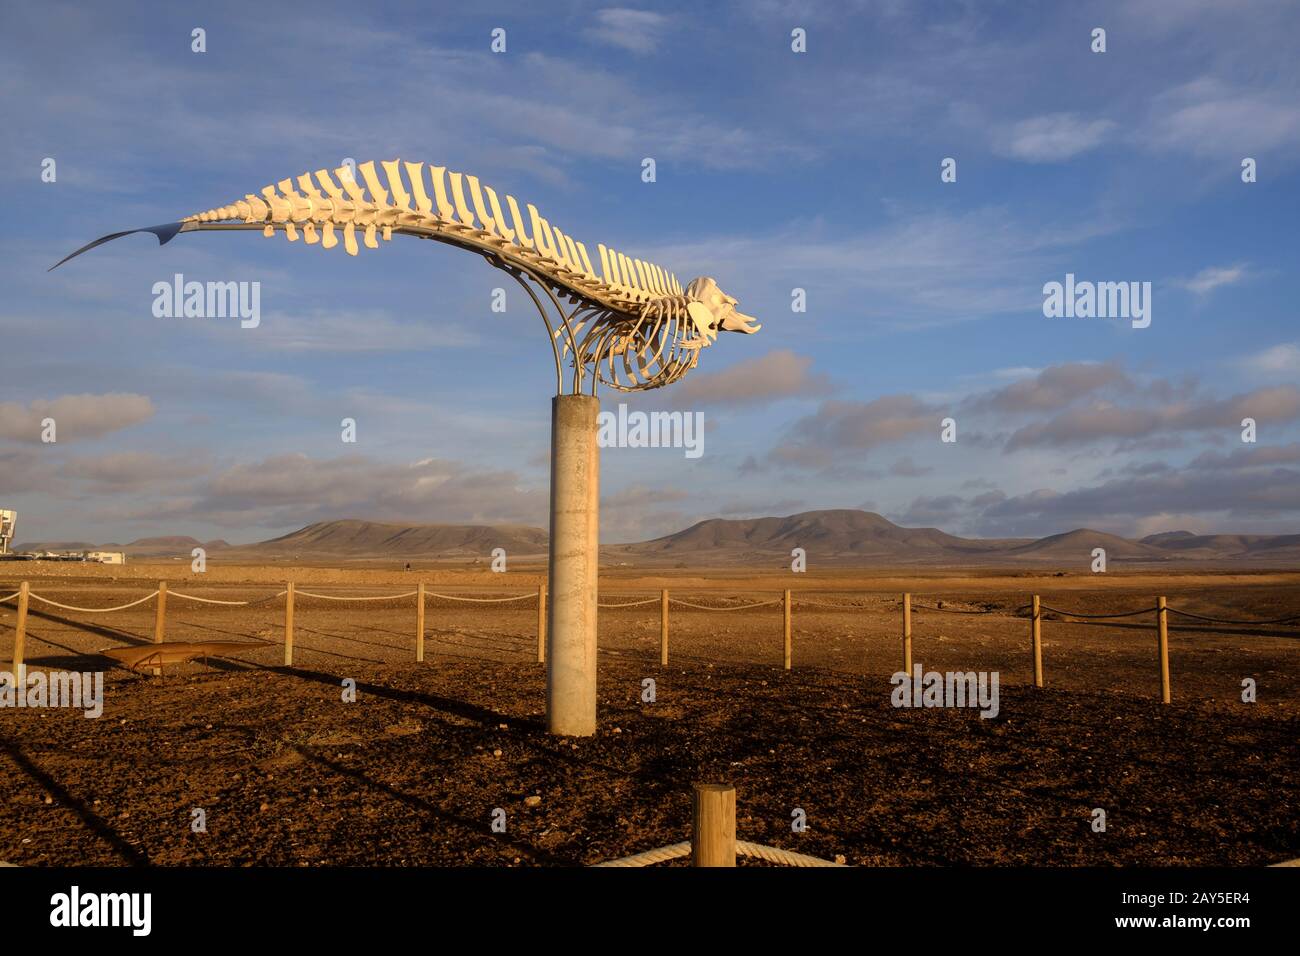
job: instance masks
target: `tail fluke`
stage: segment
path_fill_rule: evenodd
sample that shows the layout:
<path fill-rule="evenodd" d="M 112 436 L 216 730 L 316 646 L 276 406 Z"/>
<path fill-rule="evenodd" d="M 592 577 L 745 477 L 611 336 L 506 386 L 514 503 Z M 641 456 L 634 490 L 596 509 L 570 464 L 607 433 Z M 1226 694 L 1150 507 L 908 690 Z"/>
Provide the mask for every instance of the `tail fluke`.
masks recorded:
<path fill-rule="evenodd" d="M 58 262 L 47 271 L 52 271 L 76 256 L 107 242 L 129 235 L 142 232 L 153 233 L 158 239 L 160 245 L 166 244 L 186 225 L 181 222 L 170 223 L 109 234 L 93 241 L 78 249 Z"/>

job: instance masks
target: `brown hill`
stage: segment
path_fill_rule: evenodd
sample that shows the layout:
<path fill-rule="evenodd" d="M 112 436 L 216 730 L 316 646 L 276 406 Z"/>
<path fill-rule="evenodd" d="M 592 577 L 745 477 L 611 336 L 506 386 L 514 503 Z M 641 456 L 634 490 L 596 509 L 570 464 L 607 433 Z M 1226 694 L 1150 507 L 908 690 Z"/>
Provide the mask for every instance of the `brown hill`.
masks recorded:
<path fill-rule="evenodd" d="M 119 545 L 109 545 L 103 546 L 81 541 L 54 541 L 44 542 L 38 541 L 36 542 L 20 542 L 15 544 L 12 550 L 17 553 L 45 551 L 61 552 L 66 551 L 107 550 L 121 550 Z"/>
<path fill-rule="evenodd" d="M 201 547 L 208 553 L 229 548 L 229 544 L 221 539 L 206 542 L 187 536 L 161 536 L 138 539 L 119 549 L 125 551 L 128 556 L 159 556 L 178 555 L 189 556 L 194 548 Z M 105 546 L 103 550 L 113 550 L 115 546 Z"/>
<path fill-rule="evenodd" d="M 680 554 L 782 552 L 787 555 L 796 546 L 816 555 L 887 560 L 916 560 L 938 556 L 960 556 L 977 557 L 999 551 L 1007 542 L 958 538 L 934 528 L 903 528 L 874 513 L 856 510 L 839 509 L 807 512 L 789 516 L 738 520 L 712 519 L 700 522 L 682 531 L 646 542 L 615 546 L 615 550 L 631 554 L 669 556 Z"/>
<path fill-rule="evenodd" d="M 236 549 L 241 552 L 264 556 L 287 555 L 333 555 L 343 557 L 413 557 L 490 556 L 492 549 L 501 547 L 511 556 L 543 554 L 547 549 L 547 533 L 542 529 L 520 525 L 406 525 L 346 519 L 316 523 L 281 537 Z"/>
<path fill-rule="evenodd" d="M 1079 561 L 1090 560 L 1092 551 L 1097 548 L 1105 549 L 1107 560 L 1134 560 L 1157 561 L 1168 559 L 1169 553 L 1160 547 L 1131 540 L 1115 535 L 1088 529 L 1077 529 L 1071 531 L 1046 537 L 1018 547 L 1007 549 L 1006 555 Z"/>

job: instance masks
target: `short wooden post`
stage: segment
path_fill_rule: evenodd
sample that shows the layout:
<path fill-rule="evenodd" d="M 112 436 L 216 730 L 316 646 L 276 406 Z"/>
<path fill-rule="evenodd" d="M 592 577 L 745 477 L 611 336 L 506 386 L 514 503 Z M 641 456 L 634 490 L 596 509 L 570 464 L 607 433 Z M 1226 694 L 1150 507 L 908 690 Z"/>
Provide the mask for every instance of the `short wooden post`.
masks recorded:
<path fill-rule="evenodd" d="M 21 682 L 21 670 L 24 665 L 26 629 L 29 601 L 29 582 L 24 581 L 20 583 L 18 598 L 17 615 L 11 672 L 15 680 L 19 682 L 17 686 L 19 692 L 23 692 L 24 686 Z"/>
<path fill-rule="evenodd" d="M 425 655 L 425 583 L 418 583 L 417 589 L 416 626 L 417 633 L 416 640 L 416 662 L 424 662 Z"/>
<path fill-rule="evenodd" d="M 537 640 L 537 661 L 540 665 L 545 663 L 546 653 L 546 624 L 547 620 L 546 597 L 546 583 L 541 583 L 538 590 L 538 617 Z"/>
<path fill-rule="evenodd" d="M 669 592 L 666 588 L 661 591 L 661 633 L 660 638 L 661 666 L 667 666 L 669 661 Z"/>
<path fill-rule="evenodd" d="M 167 585 L 165 581 L 160 581 L 158 587 L 154 635 L 154 644 L 162 644 L 165 637 L 165 621 L 167 590 Z M 160 665 L 151 668 L 153 675 L 158 676 L 163 672 Z"/>
<path fill-rule="evenodd" d="M 163 643 L 165 636 L 165 617 L 167 593 L 167 585 L 165 581 L 160 581 L 158 587 L 154 636 L 154 643 Z"/>
<path fill-rule="evenodd" d="M 910 678 L 912 674 L 912 633 L 911 610 L 911 593 L 904 593 L 902 597 L 903 613 L 903 670 Z"/>
<path fill-rule="evenodd" d="M 720 784 L 695 784 L 693 797 L 692 867 L 735 867 L 735 837 L 736 821 L 735 790 L 733 786 Z"/>
<path fill-rule="evenodd" d="M 292 666 L 293 660 L 294 614 L 294 603 L 295 587 L 294 583 L 288 582 L 286 592 L 285 621 L 285 655 L 284 660 L 285 666 Z"/>
<path fill-rule="evenodd" d="M 792 663 L 792 632 L 791 621 L 792 609 L 791 592 L 788 588 L 784 593 L 783 609 L 784 625 L 784 670 L 790 670 Z"/>
<path fill-rule="evenodd" d="M 1036 594 L 1032 596 L 1031 638 L 1033 658 L 1034 680 L 1035 687 L 1041 688 L 1044 686 L 1043 675 L 1041 637 L 1041 619 L 1040 596 Z"/>
<path fill-rule="evenodd" d="M 1161 693 L 1162 703 L 1167 704 L 1171 702 L 1171 685 L 1168 652 L 1167 605 L 1166 596 L 1159 596 L 1157 606 L 1158 632 L 1158 650 L 1160 667 Z"/>

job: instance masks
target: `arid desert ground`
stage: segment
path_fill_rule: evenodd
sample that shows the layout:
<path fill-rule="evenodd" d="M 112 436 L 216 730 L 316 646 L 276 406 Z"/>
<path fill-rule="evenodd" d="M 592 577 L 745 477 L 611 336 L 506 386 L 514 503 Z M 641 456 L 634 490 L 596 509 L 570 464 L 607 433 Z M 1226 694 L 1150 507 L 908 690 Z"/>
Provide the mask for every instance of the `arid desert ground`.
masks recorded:
<path fill-rule="evenodd" d="M 41 562 L 0 565 L 0 594 L 29 579 L 33 592 L 79 607 L 109 607 L 142 597 L 166 579 L 169 590 L 254 606 L 209 605 L 168 598 L 167 641 L 248 641 L 247 652 L 169 667 L 160 678 L 112 667 L 96 651 L 153 641 L 154 604 L 98 616 L 31 602 L 26 651 L 29 669 L 106 670 L 104 716 L 91 720 L 72 710 L 0 710 L 0 860 L 18 864 L 585 865 L 688 838 L 691 783 L 704 780 L 737 785 L 739 837 L 855 864 L 1257 865 L 1300 857 L 1300 625 L 1216 625 L 1170 614 L 1171 704 L 1161 704 L 1154 613 L 1095 622 L 1043 613 L 1044 689 L 1034 688 L 1027 602 L 1035 592 L 1048 607 L 1101 615 L 1152 607 L 1163 594 L 1171 607 L 1210 618 L 1266 620 L 1300 612 L 1300 572 L 1131 569 L 1118 572 L 845 570 L 806 574 L 612 568 L 602 571 L 602 603 L 653 602 L 600 611 L 600 733 L 577 742 L 549 737 L 542 726 L 546 670 L 537 661 L 537 602 L 469 603 L 427 598 L 425 662 L 416 663 L 414 598 L 348 603 L 296 596 L 293 667 L 284 667 L 284 582 L 315 594 L 374 597 L 415 589 L 481 599 L 535 593 L 545 570 L 522 563 L 502 575 L 455 565 L 220 566 L 198 576 L 177 561 L 109 567 Z M 997 671 L 1001 697 L 998 716 L 985 720 L 977 710 L 893 708 L 889 676 L 901 668 L 901 594 L 913 595 L 913 655 L 925 670 Z M 660 594 L 664 587 L 677 600 L 715 609 L 774 600 L 793 588 L 792 670 L 784 670 L 781 604 L 728 612 L 671 605 L 669 665 L 660 665 Z M 15 608 L 0 604 L 0 662 L 12 659 Z M 191 831 L 193 809 L 206 811 L 207 833 Z M 1247 677 L 1257 685 L 1256 703 L 1241 700 Z M 495 809 L 505 810 L 506 832 L 490 827 Z M 1091 826 L 1097 807 L 1107 812 L 1104 834 Z M 341 699 L 347 678 L 356 681 L 356 702 Z M 807 816 L 806 832 L 791 831 L 796 809 Z"/>

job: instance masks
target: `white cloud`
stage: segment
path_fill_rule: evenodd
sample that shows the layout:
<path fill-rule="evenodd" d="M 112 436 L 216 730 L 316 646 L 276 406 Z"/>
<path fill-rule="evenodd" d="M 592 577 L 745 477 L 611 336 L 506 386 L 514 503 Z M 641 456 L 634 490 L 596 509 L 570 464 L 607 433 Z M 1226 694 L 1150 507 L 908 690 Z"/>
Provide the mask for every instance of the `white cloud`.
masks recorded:
<path fill-rule="evenodd" d="M 672 400 L 674 406 L 688 408 L 695 404 L 708 404 L 753 407 L 781 399 L 824 395 L 833 390 L 827 375 L 811 373 L 813 358 L 782 349 L 741 361 L 717 372 L 699 371 L 676 388 Z"/>
<path fill-rule="evenodd" d="M 285 527 L 346 516 L 418 522 L 537 523 L 544 519 L 547 496 L 546 488 L 525 486 L 512 471 L 475 468 L 458 461 L 430 458 L 411 463 L 385 461 L 358 454 L 318 459 L 299 453 L 287 453 L 233 465 L 203 483 L 196 500 L 175 500 L 167 517 L 201 518 L 231 525 L 239 520 L 264 527 Z"/>
<path fill-rule="evenodd" d="M 1282 343 L 1245 358 L 1241 364 L 1249 371 L 1260 372 L 1272 374 L 1281 373 L 1300 376 L 1300 343 Z"/>
<path fill-rule="evenodd" d="M 1151 146 L 1193 153 L 1200 156 L 1231 157 L 1258 156 L 1258 151 L 1300 143 L 1300 106 L 1296 105 L 1294 94 L 1282 89 L 1256 89 L 1230 86 L 1217 78 L 1203 77 L 1158 95 L 1152 102 L 1149 126 L 1149 141 Z"/>
<path fill-rule="evenodd" d="M 596 25 L 584 31 L 584 35 L 593 40 L 638 54 L 652 53 L 662 40 L 669 24 L 668 18 L 655 12 L 622 8 L 609 8 L 598 11 L 595 15 Z"/>
<path fill-rule="evenodd" d="M 1238 264 L 1233 266 L 1221 267 L 1206 267 L 1188 279 L 1178 280 L 1176 284 L 1199 296 L 1206 295 L 1218 287 L 1237 283 L 1245 279 L 1249 275 L 1244 265 Z"/>
<path fill-rule="evenodd" d="M 0 437 L 30 443 L 42 443 L 42 421 L 49 418 L 54 420 L 56 441 L 61 442 L 73 439 L 96 438 L 147 420 L 155 414 L 153 404 L 147 396 L 125 393 L 67 395 L 51 400 L 38 399 L 25 406 L 14 402 L 0 403 Z"/>
<path fill-rule="evenodd" d="M 929 407 L 912 395 L 887 395 L 868 402 L 825 400 L 813 414 L 804 417 L 789 428 L 785 437 L 769 454 L 770 459 L 788 465 L 805 468 L 826 468 L 845 456 L 857 458 L 861 452 L 883 444 L 901 441 L 933 427 L 938 420 L 937 410 Z"/>
<path fill-rule="evenodd" d="M 1003 131 L 993 147 L 995 152 L 1031 163 L 1045 163 L 1065 161 L 1101 145 L 1116 124 L 1106 119 L 1086 120 L 1072 113 L 1053 113 L 1019 121 Z"/>
<path fill-rule="evenodd" d="M 60 472 L 63 477 L 79 480 L 97 489 L 116 492 L 140 489 L 155 484 L 171 484 L 182 480 L 200 477 L 212 466 L 206 455 L 189 453 L 173 455 L 162 455 L 149 452 L 123 451 L 97 456 L 75 458 L 64 464 Z"/>

